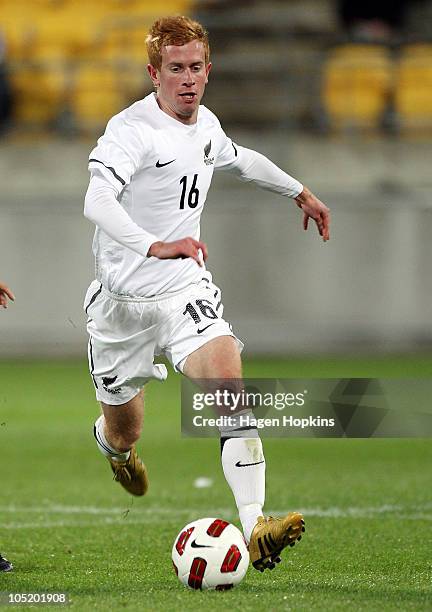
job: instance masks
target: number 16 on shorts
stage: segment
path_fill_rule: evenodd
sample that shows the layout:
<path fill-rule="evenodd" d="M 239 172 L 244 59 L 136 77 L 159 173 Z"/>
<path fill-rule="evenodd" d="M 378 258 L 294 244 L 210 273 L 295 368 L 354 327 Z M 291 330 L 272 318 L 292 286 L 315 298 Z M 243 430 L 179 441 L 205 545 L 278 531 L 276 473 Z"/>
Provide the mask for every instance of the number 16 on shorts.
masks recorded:
<path fill-rule="evenodd" d="M 182 315 L 190 316 L 194 322 L 198 326 L 197 333 L 199 334 L 203 332 L 218 319 L 218 315 L 213 307 L 213 305 L 209 299 L 198 299 L 194 301 L 194 304 L 188 302 Z M 208 323 L 208 320 L 213 320 L 213 322 Z"/>

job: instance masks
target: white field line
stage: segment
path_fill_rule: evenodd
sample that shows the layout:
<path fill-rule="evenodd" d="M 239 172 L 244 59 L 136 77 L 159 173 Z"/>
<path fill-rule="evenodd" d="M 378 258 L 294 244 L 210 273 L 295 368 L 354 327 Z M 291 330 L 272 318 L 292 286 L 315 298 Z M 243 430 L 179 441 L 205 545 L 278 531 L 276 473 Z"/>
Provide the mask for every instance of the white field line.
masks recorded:
<path fill-rule="evenodd" d="M 156 506 L 141 508 L 133 507 L 129 508 L 111 507 L 55 505 L 21 507 L 13 505 L 0 506 L 0 529 L 48 529 L 56 527 L 88 527 L 108 525 L 139 525 L 156 523 L 163 516 L 169 516 L 176 519 L 191 520 L 205 515 L 224 518 L 234 522 L 238 519 L 237 514 L 233 508 L 215 508 L 206 510 L 202 508 L 185 508 L 174 510 L 170 507 Z M 419 507 L 406 507 L 398 505 L 390 505 L 359 507 L 299 508 L 306 518 L 311 517 L 336 519 L 343 518 L 374 518 L 384 515 L 389 515 L 393 517 L 408 517 L 414 519 L 432 521 L 431 505 L 427 504 Z M 272 510 L 265 513 L 275 516 L 284 515 L 286 511 Z M 22 520 L 27 515 L 32 515 L 32 519 L 28 521 Z M 83 520 L 83 515 L 90 517 Z M 7 520 L 5 515 L 9 515 Z"/>

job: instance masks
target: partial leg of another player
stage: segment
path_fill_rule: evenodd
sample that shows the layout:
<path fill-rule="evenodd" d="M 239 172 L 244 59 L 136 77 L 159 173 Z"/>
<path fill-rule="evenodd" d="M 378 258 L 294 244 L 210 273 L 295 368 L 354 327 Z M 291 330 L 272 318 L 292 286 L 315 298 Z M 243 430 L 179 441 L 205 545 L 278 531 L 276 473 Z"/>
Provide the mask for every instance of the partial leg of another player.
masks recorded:
<path fill-rule="evenodd" d="M 285 517 L 280 519 L 269 517 L 264 518 L 262 510 L 265 496 L 265 461 L 261 442 L 256 427 L 234 427 L 221 428 L 221 456 L 224 475 L 233 493 L 237 506 L 245 537 L 248 543 L 251 561 L 255 568 L 261 571 L 274 568 L 276 563 L 280 561 L 280 552 L 288 545 L 293 546 L 296 540 L 300 540 L 305 525 L 301 513 L 290 513 Z M 235 381 L 240 381 L 242 374 L 240 354 L 235 339 L 230 336 L 221 336 L 210 341 L 189 355 L 183 367 L 183 373 L 192 380 L 217 380 L 219 385 L 224 385 L 224 380 L 230 388 L 236 385 Z"/>
<path fill-rule="evenodd" d="M 129 493 L 138 496 L 144 495 L 148 488 L 148 477 L 146 467 L 136 453 L 135 445 L 141 434 L 143 419 L 143 393 L 142 391 L 129 401 L 120 405 L 109 405 L 101 402 L 102 414 L 96 421 L 94 427 L 94 435 L 99 450 L 108 460 L 114 475 L 114 480 L 118 481 Z"/>
<path fill-rule="evenodd" d="M 10 562 L 0 554 L 0 572 L 7 572 L 12 571 L 13 567 L 12 563 Z"/>

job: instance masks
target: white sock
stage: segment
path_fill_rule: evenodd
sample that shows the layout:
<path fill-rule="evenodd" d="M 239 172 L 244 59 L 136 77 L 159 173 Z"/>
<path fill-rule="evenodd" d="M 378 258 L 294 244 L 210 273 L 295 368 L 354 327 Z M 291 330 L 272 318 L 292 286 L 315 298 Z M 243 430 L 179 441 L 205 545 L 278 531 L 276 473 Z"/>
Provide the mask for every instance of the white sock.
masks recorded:
<path fill-rule="evenodd" d="M 130 450 L 122 453 L 120 453 L 110 445 L 105 436 L 104 430 L 105 426 L 105 419 L 102 414 L 96 421 L 94 425 L 94 435 L 99 450 L 103 455 L 112 459 L 120 462 L 127 461 L 130 455 Z"/>
<path fill-rule="evenodd" d="M 265 497 L 265 461 L 260 437 L 255 438 L 229 438 L 224 441 L 222 452 L 222 465 L 225 477 L 233 493 L 236 502 L 246 541 L 250 542 L 250 536 L 259 516 L 263 516 L 262 509 Z"/>

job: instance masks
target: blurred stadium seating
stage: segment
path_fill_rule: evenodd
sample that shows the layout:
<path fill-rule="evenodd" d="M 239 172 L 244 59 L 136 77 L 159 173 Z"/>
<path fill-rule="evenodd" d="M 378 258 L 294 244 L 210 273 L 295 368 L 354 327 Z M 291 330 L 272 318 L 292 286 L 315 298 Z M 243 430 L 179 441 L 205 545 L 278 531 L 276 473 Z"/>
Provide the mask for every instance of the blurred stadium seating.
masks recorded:
<path fill-rule="evenodd" d="M 417 130 L 432 126 L 432 45 L 428 43 L 409 44 L 410 34 L 380 44 L 368 42 L 348 42 L 339 24 L 334 0 L 279 0 L 240 2 L 225 0 L 166 0 L 162 6 L 151 0 L 0 0 L 0 29 L 6 40 L 6 56 L 16 101 L 14 114 L 15 124 L 21 128 L 62 126 L 61 117 L 68 115 L 77 130 L 99 132 L 113 113 L 149 92 L 152 86 L 146 75 L 145 35 L 152 21 L 162 14 L 195 14 L 210 30 L 214 67 L 206 98 L 209 105 L 229 123 L 236 125 L 290 127 L 371 130 L 393 129 Z M 254 103 L 244 105 L 244 98 Z"/>
<path fill-rule="evenodd" d="M 396 73 L 395 90 L 395 109 L 401 125 L 403 129 L 423 130 L 432 127 L 432 44 L 418 44 L 408 45 L 402 48 Z"/>
<path fill-rule="evenodd" d="M 213 2 L 207 0 L 213 9 L 201 10 L 199 16 L 211 31 L 212 53 L 214 67 L 205 100 L 232 125 L 259 126 L 286 128 L 326 129 L 332 132 L 353 131 L 359 134 L 363 132 L 393 133 L 400 128 L 411 130 L 419 124 L 430 128 L 429 108 L 432 89 L 429 85 L 431 63 L 430 43 L 411 44 L 413 40 L 430 40 L 421 21 L 421 13 L 412 12 L 406 28 L 383 40 L 363 39 L 351 40 L 348 32 L 342 29 L 337 12 L 337 2 L 333 0 L 284 1 L 280 0 L 241 2 Z M 413 82 L 421 80 L 418 87 L 408 85 Z M 244 106 L 244 98 L 252 102 Z M 413 108 L 415 96 L 417 109 Z"/>
<path fill-rule="evenodd" d="M 387 48 L 381 45 L 349 44 L 336 47 L 329 54 L 323 68 L 323 89 L 322 96 L 325 110 L 332 126 L 336 128 L 343 127 L 379 128 L 382 123 L 384 114 L 389 106 L 393 79 L 393 67 L 390 52 Z"/>
<path fill-rule="evenodd" d="M 12 84 L 15 95 L 14 114 L 17 121 L 23 124 L 32 125 L 47 125 L 55 121 L 57 115 L 65 102 L 67 88 L 66 73 L 60 66 L 53 66 L 48 68 L 43 65 L 34 65 L 23 63 L 19 70 L 13 71 L 11 75 Z"/>
<path fill-rule="evenodd" d="M 70 99 L 71 110 L 78 119 L 82 128 L 90 130 L 99 123 L 102 117 L 106 119 L 112 116 L 125 106 L 127 101 L 124 96 L 120 80 L 121 73 L 114 64 L 101 65 L 100 63 L 87 63 L 78 66 L 76 71 Z"/>
<path fill-rule="evenodd" d="M 186 0 L 168 0 L 163 3 L 163 9 L 150 0 L 33 0 L 0 0 L 0 30 L 4 34 L 12 85 L 16 101 L 14 117 L 18 124 L 25 127 L 48 127 L 66 112 L 70 112 L 77 126 L 85 130 L 100 130 L 110 116 L 150 89 L 150 82 L 145 81 L 146 54 L 144 41 L 149 26 L 160 14 L 182 14 L 190 12 L 190 2 Z"/>

